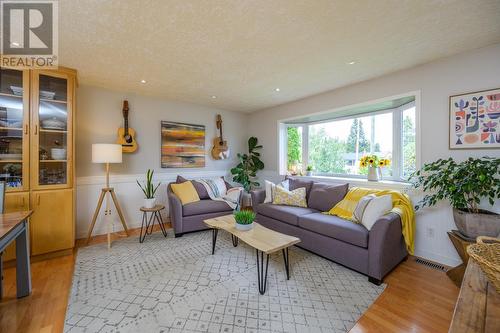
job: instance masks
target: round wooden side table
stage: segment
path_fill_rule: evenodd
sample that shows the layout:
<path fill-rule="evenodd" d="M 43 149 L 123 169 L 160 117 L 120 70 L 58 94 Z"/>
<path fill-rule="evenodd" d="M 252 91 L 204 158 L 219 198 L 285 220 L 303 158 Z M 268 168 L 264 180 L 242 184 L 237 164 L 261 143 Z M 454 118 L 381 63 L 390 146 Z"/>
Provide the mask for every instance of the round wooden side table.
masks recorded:
<path fill-rule="evenodd" d="M 155 221 L 159 224 L 162 234 L 167 238 L 167 234 L 161 215 L 161 210 L 165 209 L 165 205 L 158 204 L 151 208 L 140 207 L 140 209 L 143 213 L 140 235 L 139 240 L 141 244 L 147 235 L 152 234 Z M 148 219 L 148 213 L 151 214 Z"/>

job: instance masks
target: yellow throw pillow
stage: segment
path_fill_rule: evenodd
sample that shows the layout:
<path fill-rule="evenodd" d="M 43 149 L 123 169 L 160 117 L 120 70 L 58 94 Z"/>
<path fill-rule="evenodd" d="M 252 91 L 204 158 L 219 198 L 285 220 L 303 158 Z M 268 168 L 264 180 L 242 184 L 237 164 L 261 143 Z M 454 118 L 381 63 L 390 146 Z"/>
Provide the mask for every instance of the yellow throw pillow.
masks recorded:
<path fill-rule="evenodd" d="M 292 191 L 287 190 L 280 186 L 276 186 L 273 199 L 273 204 L 292 206 L 303 207 L 307 207 L 306 196 L 306 188 L 304 187 L 296 189 Z"/>
<path fill-rule="evenodd" d="M 191 181 L 187 181 L 179 184 L 171 184 L 171 188 L 174 193 L 179 199 L 181 201 L 182 205 L 185 205 L 189 203 L 200 201 L 198 194 Z"/>

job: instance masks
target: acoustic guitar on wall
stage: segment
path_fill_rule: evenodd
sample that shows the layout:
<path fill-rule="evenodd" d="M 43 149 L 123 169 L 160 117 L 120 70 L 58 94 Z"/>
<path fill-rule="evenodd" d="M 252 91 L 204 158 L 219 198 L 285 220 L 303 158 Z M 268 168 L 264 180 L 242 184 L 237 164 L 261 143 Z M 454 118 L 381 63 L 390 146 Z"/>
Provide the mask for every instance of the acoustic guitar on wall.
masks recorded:
<path fill-rule="evenodd" d="M 215 138 L 213 141 L 213 147 L 211 153 L 212 157 L 217 160 L 227 159 L 229 157 L 230 151 L 226 141 L 223 139 L 222 120 L 221 115 L 217 115 L 216 125 L 218 130 L 219 130 L 220 136 Z"/>
<path fill-rule="evenodd" d="M 136 142 L 135 135 L 136 135 L 135 130 L 129 127 L 128 121 L 129 109 L 128 102 L 126 99 L 123 103 L 123 107 L 124 127 L 118 129 L 118 133 L 117 144 L 122 144 L 122 151 L 125 153 L 131 153 L 136 151 L 138 147 L 137 140 Z"/>

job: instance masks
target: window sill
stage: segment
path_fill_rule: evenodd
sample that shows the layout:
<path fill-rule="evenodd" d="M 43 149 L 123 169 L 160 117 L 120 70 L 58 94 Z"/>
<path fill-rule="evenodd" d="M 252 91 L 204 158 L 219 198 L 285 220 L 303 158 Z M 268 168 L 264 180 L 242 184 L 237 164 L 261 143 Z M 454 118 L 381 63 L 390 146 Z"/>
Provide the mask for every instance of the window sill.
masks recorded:
<path fill-rule="evenodd" d="M 405 189 L 409 189 L 413 186 L 411 183 L 400 181 L 387 180 L 373 181 L 368 181 L 367 179 L 359 178 L 342 177 L 318 176 L 292 176 L 298 178 L 324 182 L 329 183 L 348 183 L 351 185 L 362 187 L 384 189 L 399 189 L 397 190 Z"/>

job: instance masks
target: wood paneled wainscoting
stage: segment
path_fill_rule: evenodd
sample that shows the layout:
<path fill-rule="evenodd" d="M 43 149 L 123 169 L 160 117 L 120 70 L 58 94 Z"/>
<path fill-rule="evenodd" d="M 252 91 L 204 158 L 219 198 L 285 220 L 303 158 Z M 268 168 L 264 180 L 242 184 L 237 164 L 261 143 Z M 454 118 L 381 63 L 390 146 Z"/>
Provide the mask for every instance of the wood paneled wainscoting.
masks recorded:
<path fill-rule="evenodd" d="M 454 306 L 458 296 L 459 290 L 444 272 L 432 269 L 416 263 L 414 258 L 409 258 L 388 275 L 384 281 L 388 286 L 383 293 L 360 319 L 350 333 L 383 332 L 426 332 L 430 333 L 447 332 L 452 318 Z M 33 291 L 31 296 L 21 299 L 16 299 L 15 274 L 15 268 L 7 268 L 4 275 L 5 297 L 0 304 L 0 332 L 4 333 L 19 332 L 62 332 L 64 325 L 65 314 L 71 285 L 77 248 L 85 246 L 85 239 L 78 240 L 75 252 L 70 255 L 32 263 L 32 277 Z M 90 244 L 106 242 L 106 235 L 92 237 Z M 140 229 L 132 229 L 130 237 L 138 237 Z M 124 233 L 119 233 L 114 237 L 125 237 Z"/>

